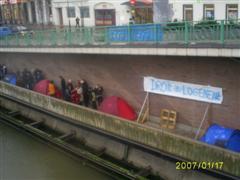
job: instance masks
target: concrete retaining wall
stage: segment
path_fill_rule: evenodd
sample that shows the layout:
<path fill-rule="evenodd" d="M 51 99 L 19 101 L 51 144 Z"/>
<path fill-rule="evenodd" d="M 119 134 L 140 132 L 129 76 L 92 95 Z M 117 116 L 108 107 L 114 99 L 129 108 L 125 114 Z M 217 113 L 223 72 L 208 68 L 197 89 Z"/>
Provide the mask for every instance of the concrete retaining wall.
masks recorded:
<path fill-rule="evenodd" d="M 240 176 L 240 155 L 237 153 L 230 152 L 221 148 L 210 146 L 203 143 L 179 136 L 172 134 L 166 132 L 159 129 L 150 128 L 143 125 L 128 121 L 112 116 L 102 113 L 74 105 L 75 104 L 70 104 L 63 101 L 46 96 L 30 91 L 14 86 L 1 82 L 0 85 L 0 90 L 1 94 L 8 95 L 15 98 L 31 104 L 35 106 L 64 116 L 72 119 L 77 122 L 86 124 L 103 130 L 111 133 L 118 136 L 123 137 L 128 139 L 151 147 L 155 149 L 175 155 L 187 160 L 201 162 L 205 161 L 210 162 L 217 162 L 221 161 L 224 162 L 223 171 L 227 172 L 233 175 Z"/>
<path fill-rule="evenodd" d="M 101 149 L 105 148 L 106 149 L 105 153 L 116 159 L 122 160 L 123 156 L 124 156 L 124 152 L 126 145 L 115 141 L 109 138 L 86 130 L 82 128 L 68 122 L 62 121 L 58 119 L 29 108 L 21 105 L 10 100 L 5 99 L 0 97 L 1 106 L 14 111 L 19 111 L 23 116 L 36 121 L 44 121 L 44 124 L 50 128 L 62 133 L 68 133 L 75 130 L 77 139 L 84 140 L 87 146 L 96 149 Z M 187 180 L 193 180 L 191 179 L 200 180 L 205 179 L 212 180 L 216 180 L 218 179 L 208 175 L 194 170 L 182 171 L 176 170 L 176 163 L 165 158 L 160 157 L 141 150 L 134 147 L 129 147 L 129 153 L 126 161 L 132 164 L 137 167 L 141 168 L 145 168 L 151 166 L 152 168 L 152 173 L 161 177 L 166 180 L 176 179 Z"/>

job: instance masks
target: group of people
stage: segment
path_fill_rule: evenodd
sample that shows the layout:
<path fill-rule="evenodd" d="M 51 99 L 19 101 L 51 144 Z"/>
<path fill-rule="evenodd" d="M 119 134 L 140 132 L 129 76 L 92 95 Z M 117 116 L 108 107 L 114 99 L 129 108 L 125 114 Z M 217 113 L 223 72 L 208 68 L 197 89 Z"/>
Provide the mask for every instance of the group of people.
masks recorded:
<path fill-rule="evenodd" d="M 44 76 L 42 71 L 38 69 L 33 70 L 33 72 L 32 72 L 29 70 L 25 68 L 22 72 L 18 71 L 17 73 L 18 85 L 19 85 L 27 89 L 32 90 L 33 90 L 35 84 L 36 84 L 40 81 L 44 79 Z"/>
<path fill-rule="evenodd" d="M 77 104 L 87 106 L 85 107 L 90 107 L 94 109 L 96 109 L 99 107 L 103 100 L 103 89 L 101 86 L 97 85 L 93 88 L 90 87 L 87 82 L 83 79 L 77 81 L 77 84 L 75 88 L 71 79 L 70 79 L 66 82 L 64 78 L 61 76 L 59 76 L 59 77 L 61 81 L 61 89 L 62 95 L 64 100 Z"/>
<path fill-rule="evenodd" d="M 16 76 L 16 84 L 22 87 L 27 88 L 27 89 L 32 90 L 35 84 L 39 82 L 40 80 L 44 79 L 44 76 L 41 70 L 37 69 L 33 70 L 32 72 L 29 70 L 25 68 L 21 73 L 21 71 L 17 71 L 17 73 L 9 73 Z M 6 65 L 2 64 L 0 64 L 0 80 L 6 81 L 7 82 L 8 80 L 6 75 L 8 74 L 8 69 Z"/>
<path fill-rule="evenodd" d="M 60 80 L 61 90 L 58 90 L 57 86 L 55 85 L 54 81 L 50 81 L 47 86 L 46 93 L 47 91 L 47 95 L 58 98 L 61 98 L 65 100 L 70 102 L 88 107 L 90 107 L 94 109 L 98 109 L 103 100 L 103 89 L 104 88 L 99 85 L 97 85 L 93 88 L 89 86 L 87 82 L 83 79 L 77 81 L 76 87 L 75 88 L 71 79 L 70 79 L 66 82 L 64 78 L 61 76 L 59 76 Z M 16 83 L 17 85 L 25 88 L 31 90 L 33 90 L 35 85 L 40 81 L 45 79 L 45 77 L 42 71 L 38 69 L 35 69 L 31 71 L 25 68 L 21 73 L 21 71 L 17 71 L 16 76 L 17 81 Z M 0 80 L 4 80 L 4 77 L 7 75 L 8 71 L 7 66 L 5 65 L 0 64 Z"/>

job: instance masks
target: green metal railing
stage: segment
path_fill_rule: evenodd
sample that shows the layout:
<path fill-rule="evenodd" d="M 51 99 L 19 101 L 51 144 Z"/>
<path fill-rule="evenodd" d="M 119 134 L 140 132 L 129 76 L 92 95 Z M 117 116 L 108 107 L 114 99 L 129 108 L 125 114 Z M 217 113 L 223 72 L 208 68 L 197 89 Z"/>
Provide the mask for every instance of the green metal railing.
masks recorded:
<path fill-rule="evenodd" d="M 38 30 L 24 34 L 24 35 L 17 34 L 3 37 L 0 37 L 0 47 L 7 47 L 13 46 L 18 47 L 27 46 L 31 47 L 34 46 L 38 47 L 45 46 L 55 47 L 60 46 L 72 46 L 95 45 L 103 45 L 126 44 L 164 44 L 173 43 L 182 44 L 207 43 L 230 44 L 235 44 L 240 45 L 240 20 L 229 21 L 227 20 L 217 20 L 213 21 L 183 22 L 177 22 L 154 24 L 119 26 L 90 27 L 78 28 L 60 28 L 44 30 Z"/>

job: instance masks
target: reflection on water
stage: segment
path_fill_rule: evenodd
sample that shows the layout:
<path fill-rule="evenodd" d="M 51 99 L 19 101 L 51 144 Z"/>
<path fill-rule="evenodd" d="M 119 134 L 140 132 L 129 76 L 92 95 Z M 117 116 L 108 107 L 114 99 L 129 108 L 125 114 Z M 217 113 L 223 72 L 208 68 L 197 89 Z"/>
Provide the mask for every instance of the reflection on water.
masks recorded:
<path fill-rule="evenodd" d="M 21 133 L 16 130 L 5 125 L 0 122 L 0 180 L 66 180 L 107 180 L 112 178 L 104 174 L 102 174 L 94 169 L 84 166 L 82 162 L 70 157 L 65 154 L 58 151 L 26 135 Z"/>

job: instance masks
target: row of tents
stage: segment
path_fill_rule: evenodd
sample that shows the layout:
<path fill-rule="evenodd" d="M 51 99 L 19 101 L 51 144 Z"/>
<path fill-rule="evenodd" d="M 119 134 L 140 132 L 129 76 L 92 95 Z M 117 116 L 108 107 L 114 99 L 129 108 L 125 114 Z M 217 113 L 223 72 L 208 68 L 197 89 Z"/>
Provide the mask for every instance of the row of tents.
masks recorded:
<path fill-rule="evenodd" d="M 133 107 L 129 105 L 129 103 L 124 99 L 120 97 L 114 96 L 109 96 L 108 98 L 107 96 L 101 104 L 98 110 L 102 112 L 114 115 L 128 120 L 135 121 L 137 117 L 137 115 Z M 33 88 L 33 91 L 46 95 L 48 95 L 48 85 L 50 82 L 50 80 L 46 79 L 44 79 L 35 84 Z M 16 74 L 12 73 L 13 74 L 8 74 L 4 77 L 4 81 L 14 85 L 18 84 L 17 83 L 17 78 Z M 61 92 L 57 87 L 56 90 L 56 98 L 61 98 Z"/>

